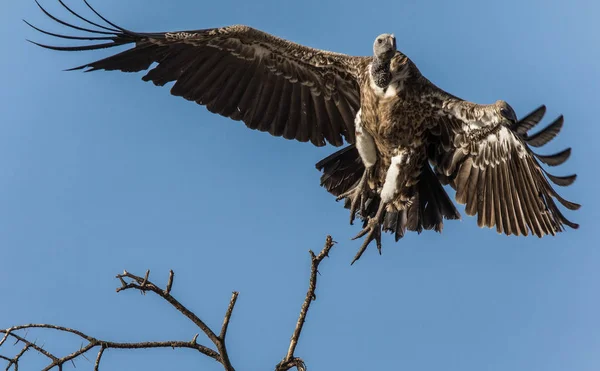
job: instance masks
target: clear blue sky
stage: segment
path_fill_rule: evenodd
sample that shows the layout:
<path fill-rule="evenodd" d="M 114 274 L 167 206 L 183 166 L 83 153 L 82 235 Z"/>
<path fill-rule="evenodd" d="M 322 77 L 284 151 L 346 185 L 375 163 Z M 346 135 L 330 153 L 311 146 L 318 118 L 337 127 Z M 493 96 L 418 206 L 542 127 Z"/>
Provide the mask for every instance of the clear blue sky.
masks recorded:
<path fill-rule="evenodd" d="M 396 33 L 399 48 L 413 60 L 430 80 L 452 93 L 483 104 L 504 98 L 521 116 L 543 103 L 549 108 L 545 124 L 562 112 L 567 120 L 563 131 L 546 152 L 573 146 L 573 157 L 558 172 L 580 174 L 576 184 L 562 191 L 565 197 L 584 204 L 580 211 L 566 214 L 582 227 L 553 238 L 511 238 L 477 228 L 474 217 L 446 223 L 442 236 L 432 232 L 410 235 L 396 244 L 386 234 L 382 257 L 371 247 L 355 266 L 349 264 L 361 243 L 349 240 L 360 228 L 348 225 L 348 212 L 320 187 L 314 163 L 334 150 L 272 137 L 208 112 L 205 108 L 169 95 L 169 89 L 142 82 L 139 74 L 61 72 L 67 68 L 107 56 L 107 51 L 68 54 L 39 49 L 24 40 L 50 41 L 22 24 L 22 17 L 51 31 L 65 30 L 42 15 L 32 0 L 7 1 L 0 13 L 1 54 L 0 133 L 0 327 L 31 322 L 46 322 L 79 328 L 101 338 L 126 341 L 190 339 L 197 330 L 158 298 L 129 292 L 116 294 L 115 274 L 125 269 L 141 273 L 150 268 L 153 279 L 164 284 L 169 268 L 176 271 L 174 294 L 212 325 L 219 326 L 232 290 L 241 291 L 228 336 L 233 364 L 240 370 L 272 369 L 285 353 L 307 285 L 310 249 L 319 250 L 327 233 L 339 243 L 323 266 L 319 289 L 297 352 L 313 370 L 340 369 L 586 371 L 600 368 L 600 255 L 596 226 L 598 218 L 598 103 L 600 80 L 600 6 L 597 1 L 515 0 L 487 2 L 479 0 L 433 1 L 328 2 L 313 0 L 299 2 L 222 0 L 218 1 L 106 0 L 92 2 L 107 18 L 136 31 L 161 31 L 204 28 L 241 23 L 311 46 L 360 55 L 369 54 L 374 37 L 382 32 Z M 219 370 L 219 364 L 188 351 L 105 352 L 104 370 L 168 369 Z M 69 353 L 80 343 L 41 334 L 29 334 L 57 352 Z M 41 358 L 29 354 L 30 363 L 21 365 L 22 370 L 38 369 Z M 50 10 L 59 9 L 56 1 L 44 1 Z M 78 362 L 78 369 L 93 368 L 84 360 Z M 74 9 L 83 10 L 82 2 L 71 0 Z"/>

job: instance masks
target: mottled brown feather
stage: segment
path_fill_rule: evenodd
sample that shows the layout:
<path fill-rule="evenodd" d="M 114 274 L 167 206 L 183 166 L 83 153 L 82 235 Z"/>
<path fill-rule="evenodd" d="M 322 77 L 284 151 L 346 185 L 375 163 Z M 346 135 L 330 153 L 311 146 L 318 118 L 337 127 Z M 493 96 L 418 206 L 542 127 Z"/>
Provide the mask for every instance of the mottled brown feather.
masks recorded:
<path fill-rule="evenodd" d="M 55 21 L 82 32 L 95 32 L 103 35 L 90 37 L 76 37 L 36 30 L 55 37 L 71 39 L 80 39 L 113 42 L 67 47 L 60 47 L 37 44 L 43 47 L 56 50 L 71 51 L 103 49 L 130 44 L 132 48 L 102 59 L 74 68 L 90 70 L 119 70 L 127 72 L 135 72 L 150 69 L 143 79 L 161 86 L 175 81 L 170 93 L 206 106 L 210 111 L 237 120 L 243 120 L 248 127 L 291 139 L 310 141 L 317 146 L 323 146 L 328 142 L 336 146 L 343 145 L 342 137 L 352 144 L 354 140 L 354 116 L 360 105 L 357 76 L 368 57 L 357 57 L 311 48 L 276 37 L 262 31 L 241 25 L 199 30 L 158 33 L 138 33 L 120 28 L 105 27 L 90 21 L 70 10 L 72 15 L 100 29 L 100 31 L 74 26 L 55 17 L 42 8 L 45 13 Z M 298 106 L 305 110 L 299 124 L 293 117 L 299 112 L 291 109 Z M 256 96 L 267 97 L 256 105 Z M 238 86 L 232 85 L 234 78 L 242 81 Z M 279 102 L 286 100 L 286 104 L 278 106 Z M 301 94 L 294 94 L 299 86 Z M 288 124 L 295 126 L 289 129 L 284 127 Z M 327 103 L 335 99 L 334 106 Z M 279 96 L 288 93 L 287 99 Z M 224 88 L 229 94 L 222 93 Z"/>
<path fill-rule="evenodd" d="M 455 219 L 461 217 L 440 184 L 451 184 L 455 189 L 457 202 L 466 204 L 466 214 L 476 215 L 480 226 L 496 227 L 497 231 L 507 234 L 527 235 L 529 231 L 538 236 L 562 232 L 564 224 L 575 229 L 578 225 L 567 220 L 557 207 L 555 199 L 568 209 L 577 210 L 579 205 L 561 198 L 551 185 L 569 186 L 576 180 L 576 175 L 556 176 L 548 173 L 540 164 L 555 166 L 563 164 L 571 154 L 570 148 L 551 155 L 538 155 L 529 148 L 542 146 L 558 135 L 565 121 L 562 116 L 532 136 L 528 132 L 542 120 L 547 108 L 543 105 L 518 121 L 511 107 L 502 100 L 486 106 L 468 102 L 442 91 L 422 76 L 416 66 L 398 50 L 391 60 L 392 72 L 403 79 L 395 96 L 377 96 L 369 81 L 371 57 L 356 57 L 306 47 L 242 25 L 200 30 L 159 33 L 137 33 L 115 26 L 92 9 L 109 27 L 90 21 L 67 8 L 72 15 L 99 29 L 93 30 L 72 25 L 53 16 L 41 8 L 51 19 L 67 27 L 100 36 L 87 37 L 61 35 L 33 28 L 50 36 L 74 40 L 96 40 L 99 44 L 59 47 L 37 44 L 46 48 L 65 51 L 95 50 L 128 45 L 132 48 L 74 69 L 136 71 L 149 70 L 142 79 L 161 86 L 174 81 L 171 93 L 207 107 L 209 111 L 244 122 L 249 128 L 319 146 L 329 143 L 338 146 L 355 141 L 354 119 L 359 107 L 363 112 L 365 129 L 375 140 L 378 159 L 372 182 L 379 188 L 383 185 L 392 157 L 405 152 L 410 160 L 402 164 L 395 197 L 384 220 L 384 229 L 393 232 L 398 240 L 406 230 L 441 229 L 443 218 Z M 341 194 L 357 183 L 365 168 L 355 147 L 351 146 L 329 156 L 318 164 L 323 172 L 322 183 L 331 193 Z M 372 194 L 369 199 L 363 222 L 374 215 L 381 201 L 379 194 Z M 435 176 L 428 161 L 435 167 Z"/>

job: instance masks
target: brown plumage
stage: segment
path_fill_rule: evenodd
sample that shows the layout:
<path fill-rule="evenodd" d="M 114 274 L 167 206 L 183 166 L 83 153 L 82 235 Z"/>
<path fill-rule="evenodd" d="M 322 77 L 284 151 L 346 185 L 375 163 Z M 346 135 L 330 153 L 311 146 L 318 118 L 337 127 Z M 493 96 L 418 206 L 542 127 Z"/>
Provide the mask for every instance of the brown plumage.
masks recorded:
<path fill-rule="evenodd" d="M 136 33 L 122 28 L 103 18 L 108 27 L 80 18 L 96 28 L 92 29 L 72 25 L 51 15 L 38 3 L 43 12 L 57 22 L 80 31 L 87 31 L 99 36 L 67 36 L 48 32 L 28 24 L 41 32 L 57 37 L 72 39 L 102 41 L 98 44 L 68 47 L 41 46 L 55 50 L 70 51 L 96 50 L 134 43 L 133 48 L 104 59 L 71 69 L 102 70 L 118 70 L 131 73 L 146 70 L 155 62 L 159 63 L 142 78 L 159 86 L 174 82 L 171 93 L 207 107 L 210 111 L 245 123 L 249 128 L 268 132 L 273 135 L 321 146 L 328 142 L 336 146 L 343 145 L 343 138 L 352 143 L 354 136 L 353 120 L 360 104 L 357 84 L 353 75 L 355 67 L 362 58 L 318 50 L 293 43 L 243 25 L 191 31 L 158 33 Z M 73 13 L 61 0 L 63 7 Z"/>
<path fill-rule="evenodd" d="M 205 106 L 212 112 L 243 122 L 250 128 L 320 146 L 328 143 L 339 147 L 346 141 L 351 145 L 321 160 L 316 167 L 323 172 L 321 184 L 350 208 L 351 222 L 357 214 L 363 221 L 363 229 L 357 237 L 367 236 L 355 260 L 359 257 L 373 239 L 381 249 L 380 234 L 382 230 L 393 232 L 397 241 L 407 230 L 442 229 L 444 219 L 456 219 L 460 216 L 441 184 L 449 184 L 456 189 L 456 200 L 466 205 L 466 214 L 477 215 L 479 226 L 495 227 L 499 233 L 521 235 L 553 235 L 563 230 L 563 226 L 578 227 L 563 216 L 554 200 L 575 211 L 580 205 L 562 199 L 549 182 L 562 186 L 573 184 L 576 175 L 560 177 L 549 174 L 540 165 L 556 166 L 565 162 L 571 154 L 570 148 L 550 156 L 537 154 L 530 148 L 543 146 L 558 134 L 563 124 L 563 116 L 532 136 L 528 132 L 540 122 L 545 112 L 544 105 L 519 121 L 510 106 L 502 100 L 487 106 L 465 101 L 441 90 L 426 79 L 410 59 L 397 50 L 395 36 L 386 34 L 378 36 L 373 46 L 373 57 L 358 57 L 309 48 L 242 25 L 200 30 L 159 33 L 136 33 L 113 24 L 84 2 L 105 24 L 94 22 L 77 14 L 59 0 L 64 9 L 88 25 L 83 27 L 64 22 L 40 7 L 45 14 L 58 23 L 89 34 L 84 36 L 61 35 L 32 27 L 51 36 L 75 40 L 93 40 L 97 44 L 60 47 L 36 44 L 53 50 L 72 51 L 94 50 L 132 44 L 133 48 L 74 69 L 134 72 L 150 69 L 142 79 L 161 86 L 173 81 L 171 93 Z"/>

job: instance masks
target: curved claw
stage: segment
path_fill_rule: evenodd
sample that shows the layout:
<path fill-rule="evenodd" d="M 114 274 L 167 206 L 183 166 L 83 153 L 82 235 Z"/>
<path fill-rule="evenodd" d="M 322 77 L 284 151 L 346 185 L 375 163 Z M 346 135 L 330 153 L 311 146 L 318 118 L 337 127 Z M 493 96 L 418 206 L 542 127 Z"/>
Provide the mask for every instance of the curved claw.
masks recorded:
<path fill-rule="evenodd" d="M 351 263 L 351 265 L 359 259 L 362 255 L 366 249 L 369 244 L 374 240 L 376 241 L 376 245 L 379 253 L 381 256 L 381 250 L 382 246 L 381 241 L 381 223 L 377 221 L 372 219 L 365 228 L 358 233 L 352 240 L 355 240 L 362 237 L 366 235 L 365 239 L 359 250 Z"/>
<path fill-rule="evenodd" d="M 336 198 L 336 202 L 349 197 L 351 203 L 350 206 L 350 223 L 352 226 L 355 219 L 356 212 L 359 211 L 364 217 L 366 208 L 366 202 L 368 198 L 368 194 L 369 190 L 367 186 L 367 180 L 369 175 L 370 169 L 366 169 L 363 174 L 361 179 L 356 186 L 346 192 L 343 193 Z"/>
<path fill-rule="evenodd" d="M 356 211 L 360 208 L 360 212 L 364 213 L 363 205 L 365 204 L 365 197 L 363 197 L 363 190 L 358 186 L 349 191 L 344 193 L 336 198 L 336 202 L 346 198 L 349 198 L 351 202 L 350 207 L 350 223 L 352 226 L 355 219 Z"/>

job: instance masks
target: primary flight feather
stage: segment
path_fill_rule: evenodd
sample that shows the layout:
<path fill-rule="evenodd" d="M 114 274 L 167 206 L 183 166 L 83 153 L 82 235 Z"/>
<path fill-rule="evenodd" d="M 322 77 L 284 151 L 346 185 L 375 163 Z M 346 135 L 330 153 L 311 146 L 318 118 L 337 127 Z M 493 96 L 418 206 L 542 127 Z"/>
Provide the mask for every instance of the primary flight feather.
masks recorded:
<path fill-rule="evenodd" d="M 424 229 L 442 230 L 443 219 L 459 219 L 460 215 L 442 185 L 449 184 L 456 190 L 456 201 L 465 204 L 467 215 L 477 215 L 478 226 L 495 227 L 499 233 L 519 235 L 554 235 L 566 227 L 579 228 L 562 214 L 555 201 L 574 211 L 580 206 L 563 199 L 550 183 L 568 187 L 577 176 L 554 176 L 539 165 L 557 166 L 565 162 L 571 154 L 570 148 L 551 155 L 537 154 L 531 147 L 542 147 L 558 134 L 563 124 L 562 116 L 534 135 L 528 132 L 541 121 L 545 113 L 544 105 L 519 120 L 511 107 L 503 101 L 482 105 L 463 100 L 440 89 L 424 77 L 413 62 L 397 49 L 395 35 L 383 33 L 374 40 L 372 57 L 357 57 L 306 47 L 243 25 L 209 29 L 158 33 L 135 33 L 111 23 L 83 0 L 100 21 L 95 22 L 81 16 L 60 0 L 60 4 L 86 27 L 66 22 L 49 13 L 38 3 L 41 10 L 54 21 L 87 34 L 74 36 L 52 33 L 28 24 L 35 29 L 50 36 L 74 40 L 91 40 L 97 43 L 77 46 L 52 46 L 34 43 L 45 48 L 64 51 L 85 51 L 132 44 L 133 48 L 74 69 L 135 72 L 151 69 L 142 79 L 161 86 L 174 81 L 171 93 L 205 106 L 212 112 L 243 122 L 250 128 L 268 132 L 273 135 L 323 146 L 327 142 L 335 146 L 350 144 L 315 165 L 322 171 L 321 184 L 350 210 L 350 223 L 357 215 L 363 220 L 363 229 L 355 238 L 366 237 L 353 262 L 357 260 L 374 239 L 381 250 L 381 231 L 390 231 L 398 241 L 407 230 L 420 232 Z"/>

